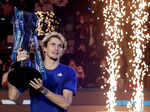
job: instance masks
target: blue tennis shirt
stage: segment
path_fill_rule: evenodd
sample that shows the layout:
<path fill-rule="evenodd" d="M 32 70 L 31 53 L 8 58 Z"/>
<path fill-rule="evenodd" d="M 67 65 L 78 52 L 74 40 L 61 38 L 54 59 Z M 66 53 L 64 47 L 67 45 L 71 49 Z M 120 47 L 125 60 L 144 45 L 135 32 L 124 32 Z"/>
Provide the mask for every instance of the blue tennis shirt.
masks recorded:
<path fill-rule="evenodd" d="M 44 87 L 45 87 L 51 91 L 59 95 L 62 95 L 63 93 L 63 89 L 67 89 L 72 91 L 74 96 L 76 94 L 77 82 L 76 74 L 75 70 L 72 69 L 72 68 L 62 64 L 59 64 L 57 68 L 53 70 L 46 70 L 47 79 L 43 82 Z M 68 111 L 61 108 L 52 102 L 42 94 L 39 95 L 35 96 L 30 96 L 31 102 L 31 112 L 66 112 Z"/>

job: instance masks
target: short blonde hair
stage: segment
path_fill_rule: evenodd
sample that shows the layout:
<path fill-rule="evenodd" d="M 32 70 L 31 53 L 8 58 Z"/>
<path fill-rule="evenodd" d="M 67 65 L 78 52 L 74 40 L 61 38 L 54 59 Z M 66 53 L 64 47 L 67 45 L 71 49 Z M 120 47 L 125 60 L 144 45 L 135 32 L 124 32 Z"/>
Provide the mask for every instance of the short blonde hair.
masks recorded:
<path fill-rule="evenodd" d="M 57 38 L 62 41 L 64 50 L 67 48 L 67 42 L 63 35 L 57 32 L 49 32 L 51 33 L 46 33 L 42 41 L 42 46 L 45 47 L 47 46 L 48 41 L 52 38 Z"/>

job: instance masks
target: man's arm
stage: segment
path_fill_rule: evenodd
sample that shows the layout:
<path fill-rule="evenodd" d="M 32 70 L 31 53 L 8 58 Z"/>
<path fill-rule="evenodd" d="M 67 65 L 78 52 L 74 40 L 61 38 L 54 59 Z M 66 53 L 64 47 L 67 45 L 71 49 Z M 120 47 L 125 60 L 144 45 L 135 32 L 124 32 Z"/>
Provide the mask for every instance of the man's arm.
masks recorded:
<path fill-rule="evenodd" d="M 52 92 L 48 90 L 48 92 L 45 96 L 50 100 L 62 108 L 66 110 L 67 110 L 70 105 L 71 105 L 72 101 L 73 94 L 72 91 L 65 89 L 63 91 L 63 95 L 59 95 Z"/>
<path fill-rule="evenodd" d="M 8 98 L 11 100 L 16 101 L 20 95 L 20 93 L 16 87 L 9 83 L 8 84 Z"/>
<path fill-rule="evenodd" d="M 31 86 L 37 90 L 38 90 L 42 93 L 50 100 L 57 105 L 66 110 L 67 110 L 69 106 L 70 106 L 72 102 L 73 92 L 71 90 L 65 89 L 63 91 L 63 95 L 60 95 L 56 94 L 49 90 L 43 87 L 42 80 L 40 79 L 35 79 L 29 83 Z"/>
<path fill-rule="evenodd" d="M 8 83 L 8 98 L 11 100 L 16 101 L 20 95 L 21 94 L 18 89 L 14 86 L 12 84 Z M 17 61 L 19 61 L 26 60 L 29 56 L 27 52 L 28 51 L 22 50 L 20 47 L 17 52 Z M 20 73 L 20 75 L 21 75 L 21 74 Z"/>

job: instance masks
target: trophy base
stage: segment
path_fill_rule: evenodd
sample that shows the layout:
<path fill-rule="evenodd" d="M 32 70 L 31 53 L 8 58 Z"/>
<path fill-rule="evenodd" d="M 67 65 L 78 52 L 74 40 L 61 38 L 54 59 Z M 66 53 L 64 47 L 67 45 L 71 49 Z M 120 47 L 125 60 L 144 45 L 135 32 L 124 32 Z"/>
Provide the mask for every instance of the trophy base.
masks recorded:
<path fill-rule="evenodd" d="M 23 92 L 29 88 L 33 91 L 37 91 L 29 85 L 30 80 L 33 80 L 34 78 L 38 78 L 42 79 L 41 73 L 34 68 L 25 66 L 24 67 L 19 65 L 21 65 L 21 62 L 17 62 L 13 64 L 11 70 L 8 75 L 8 82 L 13 85 L 18 89 L 22 91 Z"/>

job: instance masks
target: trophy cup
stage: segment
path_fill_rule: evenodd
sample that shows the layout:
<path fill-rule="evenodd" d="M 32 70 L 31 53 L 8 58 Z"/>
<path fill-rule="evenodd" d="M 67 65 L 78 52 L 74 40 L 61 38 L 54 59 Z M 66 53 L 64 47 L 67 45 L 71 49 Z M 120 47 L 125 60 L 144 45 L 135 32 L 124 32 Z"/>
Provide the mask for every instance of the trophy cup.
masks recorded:
<path fill-rule="evenodd" d="M 29 88 L 30 88 L 31 92 L 34 96 L 37 92 L 34 88 L 30 87 L 29 82 L 35 78 L 39 78 L 43 80 L 47 79 L 46 78 L 46 76 L 42 59 L 40 52 L 39 45 L 38 47 L 38 42 L 36 30 L 38 19 L 35 13 L 28 12 L 19 10 L 15 7 L 14 9 L 15 13 L 13 25 L 14 33 L 14 44 L 12 54 L 12 60 L 14 64 L 11 67 L 11 69 L 8 75 L 8 82 L 16 87 L 19 91 L 23 92 Z M 32 44 L 36 45 L 35 46 L 35 53 L 34 51 L 35 59 L 35 64 L 32 64 L 30 60 L 24 60 L 17 62 L 16 56 L 17 58 L 17 52 L 18 48 L 22 48 L 22 49 L 27 51 L 28 52 L 30 51 L 30 47 L 31 41 L 32 39 Z"/>

